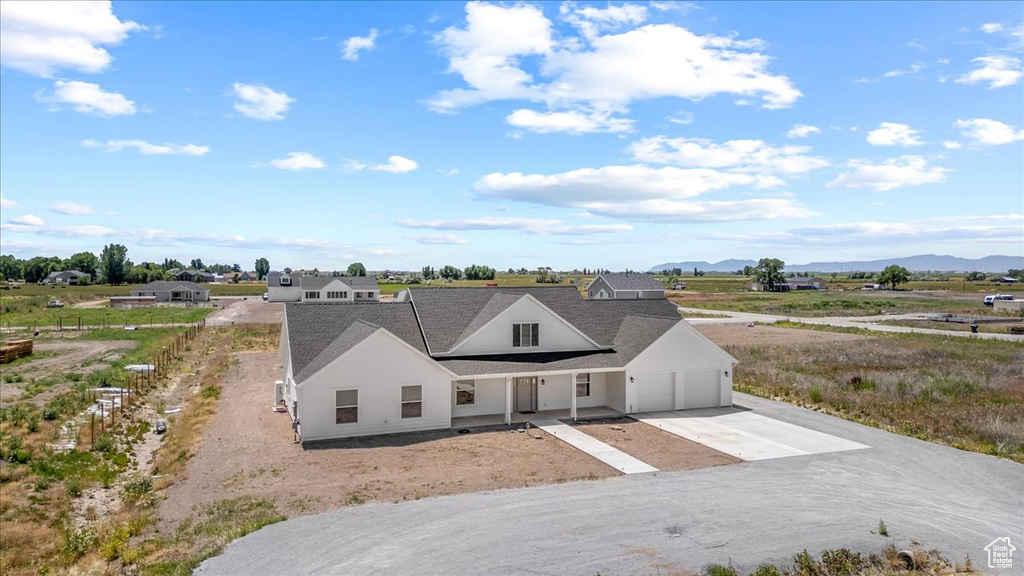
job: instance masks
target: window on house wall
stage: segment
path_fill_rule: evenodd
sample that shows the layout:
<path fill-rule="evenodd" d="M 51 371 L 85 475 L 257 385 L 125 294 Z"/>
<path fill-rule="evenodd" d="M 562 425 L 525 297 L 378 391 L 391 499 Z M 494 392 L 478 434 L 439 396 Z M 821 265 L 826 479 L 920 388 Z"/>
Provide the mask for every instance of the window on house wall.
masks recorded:
<path fill-rule="evenodd" d="M 305 294 L 305 298 L 308 299 L 319 299 L 321 294 L 317 291 L 307 291 Z"/>
<path fill-rule="evenodd" d="M 281 277 L 279 280 L 280 285 L 285 286 L 290 286 L 291 284 L 291 279 L 287 277 Z"/>
<path fill-rule="evenodd" d="M 401 407 L 402 418 L 417 418 L 422 416 L 422 385 L 412 385 L 410 386 L 402 386 L 401 392 L 402 396 Z"/>
<path fill-rule="evenodd" d="M 456 405 L 475 405 L 475 380 L 460 380 L 456 382 Z"/>
<path fill-rule="evenodd" d="M 514 323 L 512 326 L 512 343 L 513 347 L 535 347 L 539 346 L 539 323 Z"/>
<path fill-rule="evenodd" d="M 347 291 L 329 291 L 327 297 L 329 299 L 347 299 Z"/>
<path fill-rule="evenodd" d="M 576 397 L 590 397 L 590 373 L 578 373 L 576 379 Z"/>
<path fill-rule="evenodd" d="M 358 423 L 358 390 L 336 390 L 336 424 L 354 423 Z"/>

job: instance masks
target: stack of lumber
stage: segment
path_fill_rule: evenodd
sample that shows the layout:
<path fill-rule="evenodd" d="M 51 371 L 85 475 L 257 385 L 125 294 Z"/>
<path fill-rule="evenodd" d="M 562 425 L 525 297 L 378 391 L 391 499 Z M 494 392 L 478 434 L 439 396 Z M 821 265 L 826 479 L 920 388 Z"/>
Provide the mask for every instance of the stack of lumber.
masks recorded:
<path fill-rule="evenodd" d="M 0 346 L 0 363 L 9 363 L 16 359 L 26 356 L 32 355 L 33 351 L 33 342 L 31 339 L 23 340 L 11 341 Z"/>

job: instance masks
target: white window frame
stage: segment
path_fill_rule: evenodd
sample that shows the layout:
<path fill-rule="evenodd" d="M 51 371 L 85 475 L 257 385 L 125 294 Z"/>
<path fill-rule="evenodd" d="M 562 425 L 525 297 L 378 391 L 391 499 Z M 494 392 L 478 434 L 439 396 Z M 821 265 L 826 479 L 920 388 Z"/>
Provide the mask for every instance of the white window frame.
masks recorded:
<path fill-rule="evenodd" d="M 456 405 L 475 405 L 476 385 L 476 380 L 456 380 Z M 459 393 L 465 393 L 465 396 L 468 396 L 468 400 L 463 401 Z"/>
<path fill-rule="evenodd" d="M 539 322 L 516 322 L 512 324 L 512 348 L 532 348 L 539 347 Z M 524 345 L 524 333 L 523 326 L 529 326 L 529 338 Z"/>
<path fill-rule="evenodd" d="M 318 291 L 305 291 L 304 295 L 304 299 L 311 300 L 316 299 L 320 299 L 320 292 Z"/>
<path fill-rule="evenodd" d="M 576 388 L 575 392 L 577 398 L 591 397 L 591 373 L 578 373 L 576 377 Z M 580 394 L 580 386 L 585 384 L 585 394 Z"/>
<path fill-rule="evenodd" d="M 327 295 L 327 299 L 347 299 L 347 291 L 329 291 Z"/>
<path fill-rule="evenodd" d="M 401 410 L 401 419 L 423 418 L 423 386 L 418 384 L 413 385 L 405 385 L 401 386 L 400 396 Z M 406 400 L 406 389 L 418 389 L 418 398 Z M 406 413 L 406 406 L 412 406 L 414 405 L 418 405 L 418 414 L 407 416 Z"/>
<path fill-rule="evenodd" d="M 337 389 L 335 392 L 335 425 L 352 424 L 356 424 L 359 422 L 358 397 L 359 389 Z M 355 421 L 339 422 L 338 413 L 338 409 L 350 409 L 355 408 Z M 356 404 L 339 404 L 338 392 L 354 392 L 356 395 Z"/>
<path fill-rule="evenodd" d="M 282 277 L 278 279 L 281 286 L 290 286 L 292 285 L 290 277 Z"/>

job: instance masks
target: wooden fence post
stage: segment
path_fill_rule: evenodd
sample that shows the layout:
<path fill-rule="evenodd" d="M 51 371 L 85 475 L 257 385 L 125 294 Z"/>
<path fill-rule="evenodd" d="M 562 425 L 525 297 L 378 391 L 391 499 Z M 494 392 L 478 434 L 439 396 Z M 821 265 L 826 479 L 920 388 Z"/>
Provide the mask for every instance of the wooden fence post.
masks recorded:
<path fill-rule="evenodd" d="M 95 412 L 91 412 L 91 429 L 90 433 L 91 445 L 91 449 L 94 449 L 95 445 Z"/>

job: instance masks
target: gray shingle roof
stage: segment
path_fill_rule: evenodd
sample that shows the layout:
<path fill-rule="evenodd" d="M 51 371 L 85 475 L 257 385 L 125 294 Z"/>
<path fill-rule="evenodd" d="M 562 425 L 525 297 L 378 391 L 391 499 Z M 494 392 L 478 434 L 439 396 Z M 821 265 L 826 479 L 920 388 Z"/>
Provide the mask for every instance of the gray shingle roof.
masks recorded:
<path fill-rule="evenodd" d="M 494 374 L 622 367 L 682 319 L 675 305 L 664 299 L 593 301 L 583 299 L 573 286 L 560 287 L 442 288 L 409 288 L 410 301 L 385 303 L 287 304 L 285 310 L 293 374 L 297 382 L 304 380 L 381 327 L 429 356 L 427 341 L 435 354 L 443 354 L 528 293 L 606 349 L 598 351 L 511 354 L 464 357 L 434 357 L 435 361 L 458 375 Z"/>
<path fill-rule="evenodd" d="M 585 301 L 574 286 L 539 287 L 525 286 L 493 288 L 453 287 L 427 288 L 410 287 L 408 290 L 431 354 L 442 354 L 451 350 L 464 338 L 471 334 L 470 327 L 483 325 L 514 302 L 509 296 L 517 299 L 528 293 L 603 347 L 610 347 L 624 317 L 630 313 L 679 319 L 677 307 L 666 299 L 609 301 Z M 497 300 L 491 301 L 497 294 L 504 294 Z"/>
<path fill-rule="evenodd" d="M 285 305 L 285 315 L 287 326 L 293 374 L 297 382 L 308 377 L 375 331 L 377 327 L 382 327 L 425 354 L 426 350 L 411 304 L 407 303 L 336 303 L 328 304 L 306 303 L 290 303 Z"/>
<path fill-rule="evenodd" d="M 336 280 L 340 281 L 354 290 L 358 289 L 365 290 L 375 290 L 379 288 L 375 277 L 364 277 L 348 276 L 342 277 L 320 276 L 301 276 L 301 287 L 305 290 L 321 290 L 332 282 Z"/>
<path fill-rule="evenodd" d="M 187 281 L 154 281 L 130 291 L 133 293 L 140 292 L 158 292 L 179 290 L 186 290 L 196 292 L 208 292 L 209 290 L 193 282 Z"/>
<path fill-rule="evenodd" d="M 293 283 L 286 286 L 293 286 L 298 287 L 298 274 L 289 274 L 278 271 L 269 271 L 266 278 L 268 287 L 279 287 L 283 285 L 280 283 L 281 278 L 290 278 Z"/>
<path fill-rule="evenodd" d="M 613 290 L 643 290 L 647 291 L 656 290 L 664 291 L 664 287 L 652 276 L 648 274 L 624 273 L 610 273 L 600 275 Z"/>

